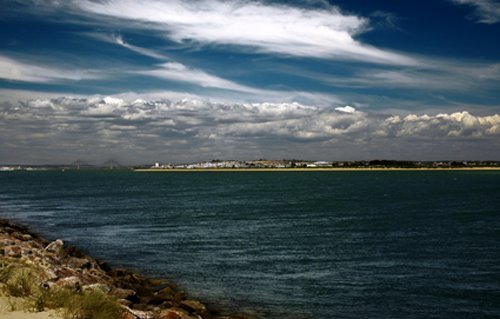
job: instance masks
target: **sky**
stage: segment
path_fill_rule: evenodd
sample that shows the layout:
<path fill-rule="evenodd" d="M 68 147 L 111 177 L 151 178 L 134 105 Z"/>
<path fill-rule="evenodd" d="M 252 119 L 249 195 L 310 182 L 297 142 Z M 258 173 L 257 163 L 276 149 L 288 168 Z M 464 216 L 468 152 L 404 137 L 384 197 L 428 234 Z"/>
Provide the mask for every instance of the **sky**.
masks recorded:
<path fill-rule="evenodd" d="M 125 164 L 176 163 L 216 159 L 269 159 L 362 160 L 385 159 L 408 160 L 500 160 L 500 1 L 494 0 L 314 0 L 292 1 L 204 0 L 194 1 L 162 0 L 0 0 L 0 163 L 39 164 L 67 164 L 77 160 L 97 164 L 113 159 Z"/>

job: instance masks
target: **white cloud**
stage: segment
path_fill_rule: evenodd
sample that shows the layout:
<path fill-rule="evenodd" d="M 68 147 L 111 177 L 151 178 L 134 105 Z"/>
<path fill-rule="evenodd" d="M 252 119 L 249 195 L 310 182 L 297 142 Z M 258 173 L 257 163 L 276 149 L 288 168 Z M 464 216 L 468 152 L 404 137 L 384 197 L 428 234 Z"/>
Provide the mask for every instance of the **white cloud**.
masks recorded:
<path fill-rule="evenodd" d="M 201 70 L 188 67 L 183 64 L 176 62 L 168 62 L 160 65 L 158 69 L 143 71 L 138 71 L 137 73 L 156 77 L 176 81 L 192 83 L 202 87 L 223 89 L 251 93 L 262 93 L 264 91 L 239 84 L 207 73 Z"/>
<path fill-rule="evenodd" d="M 387 134 L 396 137 L 416 137 L 439 138 L 447 137 L 464 138 L 476 138 L 498 134 L 497 127 L 500 123 L 500 115 L 496 114 L 491 116 L 475 116 L 466 111 L 448 114 L 442 113 L 435 115 L 430 115 L 424 114 L 422 115 L 410 114 L 402 118 L 398 116 L 393 116 L 386 118 L 381 127 Z"/>
<path fill-rule="evenodd" d="M 249 104 L 219 103 L 196 99 L 185 99 L 173 102 L 168 100 L 154 100 L 148 101 L 137 99 L 130 102 L 119 97 L 96 97 L 80 98 L 65 97 L 53 99 L 38 99 L 20 102 L 24 107 L 20 108 L 11 103 L 5 105 L 11 105 L 0 113 L 6 118 L 12 115 L 16 118 L 37 119 L 40 114 L 52 116 L 54 121 L 87 121 L 95 117 L 105 116 L 110 119 L 110 126 L 130 128 L 134 121 L 144 121 L 150 124 L 158 125 L 167 124 L 180 130 L 187 129 L 201 133 L 216 132 L 220 135 L 231 135 L 244 136 L 249 134 L 290 136 L 300 138 L 329 138 L 356 134 L 356 138 L 367 137 L 374 131 L 384 131 L 386 136 L 437 137 L 458 132 L 461 137 L 495 134 L 500 123 L 500 115 L 496 114 L 489 116 L 474 116 L 468 112 L 442 113 L 434 115 L 422 114 L 409 114 L 405 116 L 372 114 L 356 110 L 350 106 L 325 108 L 325 107 L 303 105 L 298 103 L 253 103 Z"/>
<path fill-rule="evenodd" d="M 208 73 L 202 70 L 190 67 L 178 62 L 168 62 L 158 65 L 156 69 L 150 70 L 135 71 L 135 73 L 174 81 L 190 83 L 205 88 L 213 88 L 226 91 L 226 93 L 217 92 L 207 93 L 206 97 L 226 102 L 230 101 L 247 102 L 258 100 L 267 100 L 277 103 L 285 101 L 290 103 L 297 101 L 304 103 L 312 103 L 320 105 L 330 105 L 333 103 L 342 103 L 341 99 L 331 94 L 316 92 L 293 91 L 262 89 L 240 84 Z M 158 94 L 152 93 L 147 95 L 152 96 L 166 97 L 162 92 L 157 92 Z M 173 94 L 178 97 L 181 94 L 187 95 L 184 93 Z M 200 97 L 192 94 L 188 95 L 192 97 Z M 172 98 L 167 93 L 167 98 Z"/>
<path fill-rule="evenodd" d="M 430 91 L 436 91 L 481 92 L 485 93 L 486 91 L 496 92 L 500 82 L 500 63 L 475 63 L 460 61 L 449 59 L 439 59 L 421 58 L 426 67 L 383 70 L 376 68 L 365 67 L 356 71 L 352 75 L 346 76 L 325 75 L 324 73 L 305 71 L 299 74 L 305 77 L 322 82 L 335 87 L 364 88 L 409 88 Z M 294 70 L 297 74 L 300 71 Z"/>
<path fill-rule="evenodd" d="M 18 101 L 23 100 L 46 99 L 53 99 L 62 96 L 67 95 L 67 93 L 59 92 L 42 92 L 36 91 L 26 90 L 6 89 L 0 88 L 0 100 L 4 102 L 15 103 Z M 71 98 L 79 98 L 84 96 L 78 95 L 72 95 Z"/>
<path fill-rule="evenodd" d="M 345 106 L 343 107 L 339 107 L 335 108 L 335 110 L 340 112 L 347 113 L 352 113 L 356 112 L 355 108 L 354 108 L 350 106 Z"/>
<path fill-rule="evenodd" d="M 220 44 L 253 47 L 260 51 L 278 53 L 288 55 L 364 61 L 375 63 L 406 65 L 413 65 L 417 63 L 414 59 L 403 55 L 363 44 L 355 39 L 355 36 L 368 30 L 368 20 L 358 16 L 343 14 L 336 8 L 309 9 L 280 4 L 267 4 L 256 1 L 235 0 L 231 1 L 213 0 L 190 1 L 172 0 L 168 1 L 150 0 L 137 1 L 127 0 L 110 0 L 105 2 L 87 1 L 75 1 L 74 5 L 81 10 L 95 14 L 145 23 L 165 31 L 166 36 L 177 42 L 192 41 L 202 44 Z"/>
<path fill-rule="evenodd" d="M 495 0 L 450 0 L 455 3 L 473 6 L 475 7 L 475 12 L 476 18 L 478 22 L 488 24 L 492 24 L 500 22 L 500 3 Z"/>
<path fill-rule="evenodd" d="M 73 154 L 73 159 L 85 155 L 118 153 L 129 157 L 132 151 L 138 151 L 136 160 L 143 160 L 144 154 L 177 154 L 186 158 L 211 157 L 229 157 L 235 155 L 252 158 L 258 154 L 268 154 L 272 150 L 277 150 L 276 156 L 303 156 L 319 158 L 322 154 L 333 154 L 335 150 L 332 145 L 350 145 L 350 152 L 357 150 L 360 145 L 369 145 L 375 151 L 381 153 L 389 148 L 407 147 L 408 152 L 419 146 L 426 145 L 428 154 L 432 154 L 437 147 L 441 153 L 443 145 L 474 145 L 493 155 L 500 136 L 500 115 L 477 116 L 465 111 L 452 113 L 395 115 L 363 112 L 348 106 L 326 107 L 296 103 L 233 103 L 213 102 L 196 98 L 173 101 L 137 99 L 138 95 L 127 97 L 76 97 L 44 98 L 25 101 L 0 103 L 0 143 L 3 147 L 12 146 L 3 154 L 11 156 L 24 149 L 26 156 L 37 156 L 35 149 L 42 148 L 52 154 Z M 462 144 L 472 140 L 473 144 Z M 470 158 L 477 154 L 471 153 Z M 417 138 L 420 142 L 415 144 Z"/>
<path fill-rule="evenodd" d="M 126 102 L 120 99 L 112 97 L 106 97 L 102 99 L 100 98 L 94 98 L 87 100 L 91 106 L 82 112 L 83 115 L 98 116 L 108 116 L 121 113 L 129 107 Z"/>
<path fill-rule="evenodd" d="M 134 52 L 160 60 L 169 60 L 169 58 L 165 55 L 159 53 L 152 50 L 133 45 L 125 41 L 122 36 L 118 35 L 117 36 L 113 36 L 110 38 L 113 42 Z M 105 40 L 107 39 L 106 37 Z"/>
<path fill-rule="evenodd" d="M 95 72 L 84 70 L 67 70 L 59 68 L 52 68 L 24 62 L 4 56 L 0 55 L 0 78 L 10 80 L 30 82 L 51 82 L 61 80 L 72 80 L 76 81 L 83 80 L 100 78 L 101 76 Z"/>

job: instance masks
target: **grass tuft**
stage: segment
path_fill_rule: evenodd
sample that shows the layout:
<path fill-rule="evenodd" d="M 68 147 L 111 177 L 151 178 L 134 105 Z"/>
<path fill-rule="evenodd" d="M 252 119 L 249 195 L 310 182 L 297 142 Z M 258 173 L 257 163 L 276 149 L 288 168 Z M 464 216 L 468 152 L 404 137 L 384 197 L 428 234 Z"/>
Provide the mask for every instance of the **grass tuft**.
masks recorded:
<path fill-rule="evenodd" d="M 48 308 L 59 308 L 62 316 L 65 319 L 110 319 L 119 318 L 123 311 L 117 301 L 106 294 L 97 290 L 81 292 L 77 292 L 67 289 L 61 289 L 47 293 L 45 304 Z"/>
<path fill-rule="evenodd" d="M 50 289 L 45 289 L 41 288 L 40 282 L 37 269 L 23 264 L 11 263 L 4 263 L 0 261 L 0 289 L 9 298 L 12 310 L 20 310 L 40 312 L 46 309 L 54 309 L 58 311 L 63 319 L 111 319 L 120 318 L 123 312 L 122 308 L 116 299 L 99 290 L 77 291 L 71 289 L 54 287 Z"/>
<path fill-rule="evenodd" d="M 2 263 L 0 265 L 0 283 L 7 283 L 7 281 L 11 278 L 13 274 L 15 269 L 15 265 L 12 264 Z"/>

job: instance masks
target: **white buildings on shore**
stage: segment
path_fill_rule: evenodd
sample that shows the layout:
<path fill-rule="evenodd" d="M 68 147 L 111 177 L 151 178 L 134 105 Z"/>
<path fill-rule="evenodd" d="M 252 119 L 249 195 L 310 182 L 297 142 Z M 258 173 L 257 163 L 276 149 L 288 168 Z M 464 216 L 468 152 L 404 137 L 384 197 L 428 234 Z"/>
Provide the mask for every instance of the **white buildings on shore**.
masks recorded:
<path fill-rule="evenodd" d="M 296 168 L 307 167 L 328 167 L 332 166 L 332 162 L 320 161 L 315 162 L 309 161 L 279 160 L 257 160 L 251 161 L 223 160 L 214 160 L 210 161 L 207 161 L 195 163 L 183 164 L 164 164 L 156 163 L 150 168 L 155 169 L 218 169 L 222 168 L 226 169 L 231 168 L 291 168 L 298 167 Z"/>

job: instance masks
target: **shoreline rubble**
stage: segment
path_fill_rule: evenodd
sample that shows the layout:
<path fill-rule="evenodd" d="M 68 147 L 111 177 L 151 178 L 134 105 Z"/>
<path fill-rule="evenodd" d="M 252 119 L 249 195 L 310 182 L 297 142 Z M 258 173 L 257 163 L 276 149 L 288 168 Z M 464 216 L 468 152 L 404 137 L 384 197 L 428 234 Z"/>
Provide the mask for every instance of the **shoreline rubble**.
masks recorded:
<path fill-rule="evenodd" d="M 220 315 L 209 309 L 201 301 L 189 299 L 186 294 L 173 283 L 162 279 L 147 278 L 135 272 L 122 268 L 110 268 L 106 262 L 94 259 L 75 247 L 65 247 L 63 240 L 59 239 L 51 242 L 31 232 L 28 228 L 0 219 L 0 259 L 1 263 L 19 262 L 36 267 L 38 274 L 44 289 L 68 288 L 76 292 L 81 291 L 98 290 L 116 299 L 123 310 L 121 319 L 248 319 L 248 317 L 240 315 Z"/>

